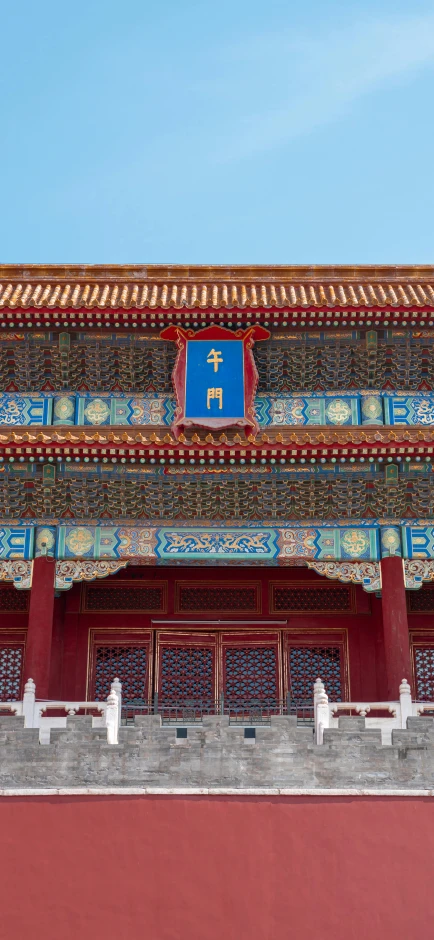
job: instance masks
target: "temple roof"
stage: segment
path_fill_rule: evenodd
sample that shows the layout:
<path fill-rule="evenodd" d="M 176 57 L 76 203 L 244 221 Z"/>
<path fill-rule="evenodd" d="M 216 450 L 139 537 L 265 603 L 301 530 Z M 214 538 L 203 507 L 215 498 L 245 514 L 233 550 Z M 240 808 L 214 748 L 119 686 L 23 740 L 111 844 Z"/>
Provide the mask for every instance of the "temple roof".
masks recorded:
<path fill-rule="evenodd" d="M 137 265 L 0 265 L 0 308 L 125 309 L 174 309 L 213 308 L 217 309 L 274 308 L 413 308 L 434 307 L 434 266 L 227 266 Z"/>

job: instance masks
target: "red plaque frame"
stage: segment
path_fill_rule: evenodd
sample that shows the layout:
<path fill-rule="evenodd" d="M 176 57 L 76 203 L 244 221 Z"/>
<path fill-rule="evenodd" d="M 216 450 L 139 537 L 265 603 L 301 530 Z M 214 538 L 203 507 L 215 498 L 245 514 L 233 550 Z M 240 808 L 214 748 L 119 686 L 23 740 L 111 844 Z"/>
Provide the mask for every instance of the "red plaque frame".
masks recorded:
<path fill-rule="evenodd" d="M 216 430 L 230 427 L 239 426 L 256 434 L 259 429 L 255 414 L 254 399 L 258 382 L 258 375 L 252 351 L 254 342 L 269 339 L 270 333 L 267 329 L 259 325 L 234 331 L 218 325 L 213 325 L 197 331 L 176 326 L 169 326 L 161 332 L 161 339 L 177 342 L 178 352 L 172 376 L 177 404 L 172 430 L 177 438 L 183 427 L 200 426 Z M 229 418 L 208 418 L 194 421 L 185 416 L 186 378 L 186 356 L 187 342 L 196 340 L 223 341 L 242 340 L 244 361 L 244 418 L 236 422 Z"/>

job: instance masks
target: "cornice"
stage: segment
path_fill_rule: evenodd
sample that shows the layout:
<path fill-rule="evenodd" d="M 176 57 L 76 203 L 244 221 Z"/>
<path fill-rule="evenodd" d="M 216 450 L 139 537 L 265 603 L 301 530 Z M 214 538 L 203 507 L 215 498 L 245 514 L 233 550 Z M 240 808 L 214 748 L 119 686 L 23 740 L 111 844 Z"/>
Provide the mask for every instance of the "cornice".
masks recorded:
<path fill-rule="evenodd" d="M 421 319 L 434 310 L 434 266 L 254 266 L 100 265 L 0 265 L 0 322 L 4 327 L 23 329 L 48 327 L 54 329 L 100 328 L 106 326 L 124 328 L 164 326 L 174 321 L 189 326 L 197 313 L 200 325 L 227 318 L 228 324 L 271 318 L 266 325 L 313 326 L 320 320 L 324 326 L 341 327 L 345 316 L 355 319 L 358 326 L 411 325 L 412 313 Z"/>
<path fill-rule="evenodd" d="M 54 456 L 83 455 L 112 458 L 116 457 L 153 458 L 152 462 L 158 462 L 157 458 L 173 458 L 172 462 L 193 456 L 235 458 L 244 461 L 263 457 L 272 458 L 354 456 L 432 454 L 434 445 L 434 427 L 384 426 L 379 427 L 361 426 L 295 428 L 291 426 L 268 429 L 248 438 L 234 430 L 218 433 L 198 429 L 181 435 L 177 442 L 168 427 L 155 427 L 151 430 L 134 427 L 74 428 L 70 426 L 9 428 L 2 426 L 0 430 L 0 452 L 6 460 L 8 455 L 16 454 L 23 457 L 50 454 Z"/>
<path fill-rule="evenodd" d="M 270 427 L 256 435 L 246 437 L 235 429 L 228 429 L 221 433 L 204 429 L 187 430 L 176 440 L 167 426 L 155 426 L 145 429 L 131 426 L 83 427 L 60 426 L 43 427 L 17 426 L 11 428 L 0 425 L 0 445 L 7 442 L 76 443 L 96 443 L 109 445 L 113 443 L 119 446 L 127 443 L 151 446 L 155 445 L 172 447 L 213 446 L 218 448 L 224 445 L 241 447 L 271 445 L 319 446 L 324 443 L 329 445 L 360 444 L 372 444 L 434 442 L 434 426 L 421 426 L 324 426 L 297 427 L 289 426 Z"/>

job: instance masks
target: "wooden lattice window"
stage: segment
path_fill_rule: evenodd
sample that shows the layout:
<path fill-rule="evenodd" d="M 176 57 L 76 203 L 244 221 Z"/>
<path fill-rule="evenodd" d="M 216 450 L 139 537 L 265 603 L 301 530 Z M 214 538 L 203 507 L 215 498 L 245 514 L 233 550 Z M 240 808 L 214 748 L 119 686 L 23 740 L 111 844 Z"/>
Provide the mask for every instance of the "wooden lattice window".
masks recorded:
<path fill-rule="evenodd" d="M 224 673 L 224 700 L 230 704 L 240 702 L 251 703 L 255 702 L 265 705 L 272 705 L 278 698 L 278 651 L 275 645 L 268 646 L 244 646 L 228 647 L 224 649 L 223 659 Z"/>
<path fill-rule="evenodd" d="M 421 589 L 407 592 L 407 603 L 409 612 L 418 613 L 434 613 L 434 587 L 430 585 L 423 585 Z"/>
<path fill-rule="evenodd" d="M 413 645 L 414 676 L 415 682 L 415 696 L 417 701 L 426 702 L 434 702 L 434 644 L 432 645 Z"/>
<path fill-rule="evenodd" d="M 85 585 L 83 611 L 109 611 L 113 610 L 135 612 L 166 612 L 166 584 L 162 582 L 144 584 L 135 582 L 126 582 L 109 585 Z"/>
<path fill-rule="evenodd" d="M 18 590 L 12 586 L 4 586 L 0 588 L 0 611 L 20 612 L 24 612 L 28 610 L 29 595 L 29 591 Z"/>
<path fill-rule="evenodd" d="M 20 699 L 22 679 L 24 648 L 23 644 L 9 644 L 0 646 L 0 701 L 15 701 Z"/>
<path fill-rule="evenodd" d="M 316 679 L 320 677 L 324 684 L 326 692 L 331 701 L 341 701 L 343 696 L 342 679 L 342 665 L 341 660 L 342 650 L 341 646 L 327 646 L 291 645 L 288 650 L 289 686 L 290 699 L 295 702 L 309 702 L 313 700 L 313 687 Z"/>
<path fill-rule="evenodd" d="M 149 645 L 120 645 L 106 645 L 96 646 L 94 653 L 94 697 L 96 701 L 105 700 L 109 694 L 112 681 L 117 677 L 122 682 L 122 699 L 124 704 L 145 705 L 147 700 L 147 679 L 149 656 Z"/>
<path fill-rule="evenodd" d="M 255 613 L 260 612 L 260 584 L 244 584 L 240 585 L 230 584 L 209 585 L 201 583 L 190 583 L 180 583 L 176 584 L 176 611 L 194 613 L 221 611 L 233 613 L 246 612 Z"/>
<path fill-rule="evenodd" d="M 216 694 L 216 683 L 217 641 L 216 636 L 206 635 L 198 635 L 163 634 L 159 640 L 158 651 L 158 690 L 159 700 L 167 705 L 180 705 L 214 701 Z"/>
<path fill-rule="evenodd" d="M 167 703 L 171 702 L 176 703 L 193 702 L 213 699 L 214 675 L 213 649 L 207 648 L 184 647 L 180 646 L 167 648 L 162 650 L 160 694 L 161 700 Z"/>
<path fill-rule="evenodd" d="M 270 613 L 282 612 L 315 613 L 347 613 L 356 611 L 354 586 L 350 585 L 331 585 L 287 584 L 279 584 L 275 583 L 271 585 Z"/>

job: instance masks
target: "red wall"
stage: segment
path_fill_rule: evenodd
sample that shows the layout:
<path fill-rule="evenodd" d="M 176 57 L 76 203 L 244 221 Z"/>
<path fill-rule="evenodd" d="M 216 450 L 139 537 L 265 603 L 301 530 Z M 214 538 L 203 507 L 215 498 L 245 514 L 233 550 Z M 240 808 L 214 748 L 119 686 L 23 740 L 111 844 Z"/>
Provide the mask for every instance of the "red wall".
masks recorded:
<path fill-rule="evenodd" d="M 289 631 L 321 637 L 327 643 L 332 631 L 345 631 L 351 699 L 369 701 L 387 699 L 387 693 L 383 641 L 381 600 L 364 592 L 360 586 L 355 589 L 357 613 L 274 613 L 269 609 L 269 581 L 302 582 L 307 585 L 336 586 L 306 568 L 211 568 L 205 567 L 167 568 L 131 567 L 100 583 L 121 584 L 125 581 L 166 581 L 168 586 L 167 612 L 153 615 L 140 612 L 87 612 L 82 609 L 84 585 L 74 584 L 71 590 L 55 598 L 49 693 L 49 698 L 80 699 L 86 697 L 89 660 L 89 639 L 91 631 L 95 631 L 122 632 L 157 629 L 161 622 L 173 621 L 174 630 L 186 621 L 197 621 L 197 625 L 213 619 L 212 613 L 182 615 L 175 611 L 174 592 L 176 581 L 231 582 L 237 586 L 246 580 L 262 583 L 262 612 L 253 615 L 239 614 L 239 620 L 249 619 L 252 626 L 257 622 L 286 621 Z M 4 610 L 0 614 L 0 642 L 25 642 L 28 613 Z M 409 614 L 410 633 L 416 642 L 434 644 L 434 617 L 431 611 L 426 614 Z M 215 619 L 223 623 L 232 620 L 232 629 L 236 629 L 237 615 L 216 612 Z M 408 677 L 414 686 L 413 676 Z"/>
<path fill-rule="evenodd" d="M 64 625 L 53 638 L 53 656 L 59 664 L 53 671 L 49 697 L 80 699 L 85 697 L 89 650 L 88 638 L 90 629 L 101 630 L 149 630 L 163 621 L 167 630 L 169 621 L 173 621 L 175 629 L 185 621 L 201 623 L 214 619 L 223 623 L 230 619 L 234 630 L 234 615 L 218 612 L 192 615 L 176 613 L 174 607 L 174 590 L 176 581 L 203 581 L 205 585 L 210 583 L 231 582 L 236 586 L 245 581 L 261 582 L 262 592 L 262 612 L 254 615 L 239 614 L 239 620 L 250 620 L 252 627 L 258 620 L 262 625 L 266 620 L 286 622 L 290 630 L 315 636 L 323 632 L 326 643 L 329 634 L 338 629 L 346 631 L 351 693 L 353 700 L 372 700 L 386 696 L 382 687 L 383 673 L 380 653 L 379 677 L 377 673 L 377 646 L 381 649 L 382 637 L 381 602 L 358 587 L 355 592 L 357 613 L 309 613 L 274 613 L 269 610 L 269 581 L 294 582 L 330 587 L 334 584 L 305 568 L 243 568 L 217 567 L 137 568 L 131 567 L 110 578 L 111 583 L 127 580 L 168 581 L 168 600 L 167 613 L 154 615 L 128 612 L 82 612 L 81 605 L 83 585 L 77 584 L 58 601 L 59 619 Z"/>
<path fill-rule="evenodd" d="M 13 940 L 31 936 L 33 940 L 216 940 L 304 940 L 310 936 L 328 940 L 417 940 L 432 936 L 434 908 L 432 881 L 434 849 L 434 799 L 416 798 L 155 797 L 78 797 L 0 798 L 0 826 L 3 862 L 0 883 L 0 936 Z"/>

